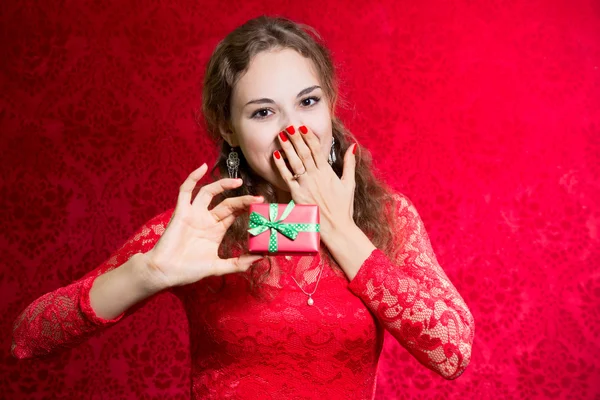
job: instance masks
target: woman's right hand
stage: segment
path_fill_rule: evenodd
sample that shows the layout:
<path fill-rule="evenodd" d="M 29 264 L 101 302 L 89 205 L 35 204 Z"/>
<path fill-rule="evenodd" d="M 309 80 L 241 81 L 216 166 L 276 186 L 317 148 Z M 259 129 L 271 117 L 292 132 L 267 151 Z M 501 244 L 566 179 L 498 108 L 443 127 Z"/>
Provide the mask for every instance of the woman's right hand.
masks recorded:
<path fill-rule="evenodd" d="M 152 250 L 144 254 L 146 258 L 146 268 L 153 285 L 162 289 L 190 284 L 212 275 L 222 275 L 230 273 L 246 271 L 252 263 L 264 256 L 244 254 L 237 258 L 221 259 L 218 255 L 218 248 L 227 230 L 238 216 L 248 208 L 250 204 L 264 202 L 263 198 L 248 195 L 228 198 L 209 211 L 208 207 L 214 196 L 224 191 L 240 187 L 242 179 L 221 179 L 203 187 L 191 203 L 192 191 L 208 169 L 205 163 L 201 167 L 191 173 L 181 186 L 176 206 L 173 215 L 164 232 Z"/>

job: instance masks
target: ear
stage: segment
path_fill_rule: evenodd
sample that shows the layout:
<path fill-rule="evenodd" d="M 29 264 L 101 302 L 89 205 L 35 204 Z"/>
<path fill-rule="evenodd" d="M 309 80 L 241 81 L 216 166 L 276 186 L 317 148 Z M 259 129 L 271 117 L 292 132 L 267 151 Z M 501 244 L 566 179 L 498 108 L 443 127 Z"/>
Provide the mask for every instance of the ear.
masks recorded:
<path fill-rule="evenodd" d="M 236 135 L 228 122 L 224 122 L 219 125 L 219 130 L 221 135 L 226 142 L 232 147 L 238 147 L 239 143 Z"/>

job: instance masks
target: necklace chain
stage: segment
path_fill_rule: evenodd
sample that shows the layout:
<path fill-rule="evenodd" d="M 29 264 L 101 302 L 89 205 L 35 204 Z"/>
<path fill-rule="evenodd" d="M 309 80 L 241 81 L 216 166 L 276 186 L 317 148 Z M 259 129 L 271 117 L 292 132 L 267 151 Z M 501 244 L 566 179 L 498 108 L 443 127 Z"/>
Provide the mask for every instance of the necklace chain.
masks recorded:
<path fill-rule="evenodd" d="M 323 269 L 324 262 L 321 262 L 321 265 L 315 288 L 311 293 L 307 293 L 300 285 L 293 276 L 291 276 L 294 281 L 303 293 L 309 296 L 307 303 L 310 307 L 314 304 L 314 300 L 312 299 L 312 295 L 316 292 L 320 279 Z"/>

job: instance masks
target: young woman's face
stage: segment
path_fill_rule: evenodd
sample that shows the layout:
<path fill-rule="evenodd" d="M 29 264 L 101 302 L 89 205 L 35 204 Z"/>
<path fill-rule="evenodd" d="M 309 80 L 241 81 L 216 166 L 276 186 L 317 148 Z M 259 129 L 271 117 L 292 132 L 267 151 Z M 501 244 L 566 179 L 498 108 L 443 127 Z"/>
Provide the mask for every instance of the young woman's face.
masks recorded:
<path fill-rule="evenodd" d="M 231 134 L 224 135 L 231 146 L 239 146 L 251 168 L 264 179 L 283 191 L 290 191 L 273 160 L 273 152 L 282 149 L 277 135 L 289 126 L 295 126 L 296 132 L 299 126 L 304 125 L 313 131 L 319 139 L 324 158 L 328 156 L 332 140 L 332 127 L 329 101 L 326 97 L 312 62 L 290 48 L 276 51 L 265 51 L 258 54 L 251 60 L 248 70 L 239 80 L 233 89 L 231 105 Z"/>

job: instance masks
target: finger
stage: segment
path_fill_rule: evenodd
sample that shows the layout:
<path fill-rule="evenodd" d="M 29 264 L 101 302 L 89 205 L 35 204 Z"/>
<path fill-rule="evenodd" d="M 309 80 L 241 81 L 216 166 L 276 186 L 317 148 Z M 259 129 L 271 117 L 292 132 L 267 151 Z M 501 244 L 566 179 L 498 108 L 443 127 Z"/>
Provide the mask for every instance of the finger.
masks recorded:
<path fill-rule="evenodd" d="M 350 204 L 349 217 L 352 219 L 350 220 L 354 220 L 354 211 L 355 195 L 355 191 L 353 188 L 351 195 L 351 200 Z"/>
<path fill-rule="evenodd" d="M 211 214 L 214 216 L 217 221 L 225 223 L 228 218 L 229 217 L 246 209 L 252 204 L 261 203 L 265 200 L 260 196 L 245 195 L 245 196 L 234 197 L 228 198 L 224 200 L 211 210 Z M 226 226 L 227 228 L 230 226 Z"/>
<path fill-rule="evenodd" d="M 214 262 L 212 267 L 213 271 L 212 275 L 220 276 L 221 275 L 238 272 L 243 272 L 247 270 L 253 263 L 260 260 L 265 257 L 262 255 L 258 255 L 244 254 L 237 258 L 219 259 Z"/>
<path fill-rule="evenodd" d="M 317 168 L 311 149 L 307 145 L 303 139 L 301 133 L 295 131 L 294 127 L 292 125 L 286 129 L 294 150 L 289 153 L 293 153 L 292 157 L 298 157 L 304 167 L 308 172 L 315 171 Z M 289 155 L 288 150 L 284 148 L 289 160 Z M 295 173 L 302 173 L 302 170 L 300 170 Z"/>
<path fill-rule="evenodd" d="M 196 207 L 207 208 L 215 195 L 222 193 L 226 190 L 230 190 L 238 187 L 243 183 L 242 179 L 238 178 L 224 178 L 219 180 L 203 186 L 194 200 L 193 204 L 195 208 Z"/>
<path fill-rule="evenodd" d="M 353 184 L 355 183 L 355 175 L 356 157 L 356 153 L 358 146 L 357 142 L 348 147 L 344 156 L 343 170 L 341 179 L 343 182 L 347 182 Z"/>
<path fill-rule="evenodd" d="M 281 154 L 277 149 L 273 154 L 273 159 L 276 166 L 284 180 L 289 184 L 292 184 L 292 182 L 296 182 L 297 184 L 297 181 L 293 179 L 293 175 L 286 165 Z"/>
<path fill-rule="evenodd" d="M 310 128 L 304 126 L 300 126 L 299 131 L 301 132 L 301 136 L 311 152 L 317 169 L 321 169 L 329 166 L 328 162 L 322 153 L 322 148 L 319 139 Z"/>
<path fill-rule="evenodd" d="M 189 205 L 191 201 L 192 192 L 196 186 L 197 182 L 202 178 L 208 169 L 206 162 L 197 169 L 193 171 L 183 183 L 180 187 L 177 203 L 177 207 Z"/>
<path fill-rule="evenodd" d="M 307 169 L 298 155 L 294 146 L 291 142 L 289 138 L 291 136 L 298 136 L 298 134 L 289 132 L 295 132 L 294 127 L 289 127 L 284 131 L 280 132 L 278 135 L 279 139 L 282 149 L 281 155 L 284 160 L 287 159 L 289 163 L 291 170 L 290 172 L 293 174 L 301 174 L 308 170 Z"/>

